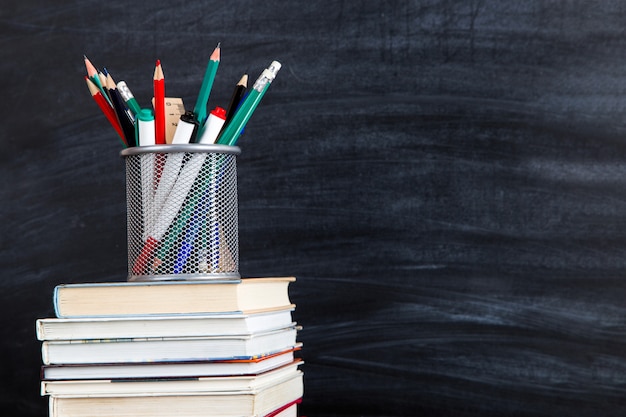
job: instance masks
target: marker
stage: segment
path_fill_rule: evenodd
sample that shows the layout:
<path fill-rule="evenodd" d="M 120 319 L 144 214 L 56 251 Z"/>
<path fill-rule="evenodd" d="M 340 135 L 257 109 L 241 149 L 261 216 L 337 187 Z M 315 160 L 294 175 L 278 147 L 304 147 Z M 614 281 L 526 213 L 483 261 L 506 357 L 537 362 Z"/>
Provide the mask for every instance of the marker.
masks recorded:
<path fill-rule="evenodd" d="M 224 125 L 226 117 L 226 111 L 219 106 L 212 110 L 205 124 L 205 128 L 202 134 L 197 143 L 208 144 L 214 144 L 221 130 Z"/>
<path fill-rule="evenodd" d="M 165 136 L 165 88 L 163 70 L 159 59 L 157 60 L 153 78 L 154 98 L 155 122 L 155 142 L 157 145 L 166 143 Z"/>
<path fill-rule="evenodd" d="M 136 146 L 135 139 L 135 128 L 133 122 L 126 111 L 126 109 L 122 99 L 110 74 L 107 74 L 107 88 L 117 117 L 127 142 L 129 146 Z"/>
<path fill-rule="evenodd" d="M 150 245 L 151 240 L 158 243 L 158 251 L 152 266 L 153 270 L 158 269 L 166 255 L 177 239 L 191 216 L 202 193 L 192 193 L 188 195 L 193 186 L 205 188 L 210 176 L 208 164 L 204 164 L 208 154 L 204 153 L 193 154 L 181 170 L 172 190 L 167 197 L 163 206 L 159 211 L 158 219 L 149 237 L 146 241 L 146 246 Z M 169 236 L 166 241 L 160 242 L 167 231 Z M 202 176 L 201 171 L 206 174 Z M 178 221 L 174 221 L 178 216 Z"/>
<path fill-rule="evenodd" d="M 140 157 L 141 180 L 142 198 L 141 206 L 142 208 L 144 223 L 142 236 L 145 241 L 148 237 L 148 232 L 151 226 L 150 222 L 153 216 L 150 215 L 153 206 L 154 192 L 155 159 L 153 154 L 145 154 Z M 154 114 L 152 109 L 145 108 L 140 110 L 137 114 L 136 120 L 137 146 L 146 146 L 155 145 L 155 137 Z"/>
<path fill-rule="evenodd" d="M 273 61 L 268 68 L 264 70 L 255 83 L 240 107 L 236 112 L 233 118 L 221 134 L 217 142 L 219 144 L 223 144 L 232 146 L 235 145 L 242 130 L 250 118 L 280 69 L 282 65 L 277 61 Z"/>
<path fill-rule="evenodd" d="M 124 134 L 118 121 L 114 110 L 105 99 L 97 85 L 87 76 L 84 76 L 85 80 L 92 97 L 97 104 L 105 115 L 109 122 L 117 132 L 124 146 L 127 147 L 128 145 L 124 136 Z"/>
<path fill-rule="evenodd" d="M 175 131 L 174 136 L 172 140 L 172 144 L 186 144 L 195 142 L 196 135 L 198 130 L 198 122 L 195 120 L 193 112 L 186 112 L 185 114 L 181 115 Z"/>
<path fill-rule="evenodd" d="M 219 183 L 224 176 L 225 172 L 226 164 L 221 164 L 217 178 L 213 179 L 209 178 L 205 183 L 205 188 L 199 201 L 192 215 L 190 216 L 185 235 L 182 240 L 180 245 L 174 266 L 174 273 L 178 274 L 182 273 L 194 249 L 194 245 L 198 234 L 202 229 L 206 232 L 198 250 L 198 268 L 199 272 L 216 272 L 219 267 L 219 254 L 214 256 L 216 263 L 210 269 L 206 253 L 215 254 L 219 248 L 220 236 L 220 231 L 217 213 L 216 196 L 218 192 Z M 210 246 L 208 251 L 202 244 Z M 200 266 L 203 262 L 207 266 Z"/>
<path fill-rule="evenodd" d="M 157 168 L 160 167 L 161 171 L 156 173 L 158 180 L 158 185 L 156 189 L 153 204 L 153 206 L 158 214 L 163 210 L 176 182 L 184 160 L 185 152 L 176 152 L 166 154 L 167 158 L 165 160 L 165 154 L 157 154 Z"/>
<path fill-rule="evenodd" d="M 207 109 L 208 101 L 215 77 L 220 61 L 220 46 L 219 42 L 217 46 L 214 50 L 210 57 L 205 73 L 201 87 L 193 112 L 202 130 L 207 114 Z"/>
<path fill-rule="evenodd" d="M 146 146 L 155 145 L 155 132 L 154 113 L 152 109 L 141 109 L 137 114 L 137 121 L 136 125 L 137 131 L 137 146 Z"/>
<path fill-rule="evenodd" d="M 125 81 L 119 81 L 117 84 L 117 88 L 122 98 L 134 116 L 137 116 L 140 111 L 142 110 L 138 103 Z"/>

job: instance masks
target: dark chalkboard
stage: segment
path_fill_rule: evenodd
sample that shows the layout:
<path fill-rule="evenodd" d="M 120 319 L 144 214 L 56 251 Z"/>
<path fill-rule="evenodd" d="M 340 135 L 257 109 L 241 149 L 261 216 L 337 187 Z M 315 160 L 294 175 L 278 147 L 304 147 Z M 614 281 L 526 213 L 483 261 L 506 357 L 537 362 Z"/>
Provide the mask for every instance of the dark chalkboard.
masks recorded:
<path fill-rule="evenodd" d="M 239 145 L 240 270 L 244 276 L 297 275 L 292 291 L 304 346 L 305 393 L 302 416 L 622 416 L 626 411 L 626 130 L 623 118 L 626 113 L 626 4 L 616 1 L 483 1 L 199 2 L 43 1 L 27 0 L 4 5 L 0 11 L 1 171 L 1 238 L 0 409 L 12 416 L 46 416 L 48 403 L 39 396 L 40 345 L 34 334 L 35 318 L 52 316 L 52 288 L 59 283 L 126 280 L 125 176 L 119 141 L 85 89 L 83 54 L 129 83 L 140 103 L 148 106 L 155 59 L 163 62 L 167 95 L 182 97 L 190 108 L 194 102 L 208 58 L 217 41 L 222 43 L 222 59 L 209 103 L 227 105 L 233 86 L 246 69 L 254 79 L 273 59 L 283 62 L 282 70 L 249 123 Z"/>

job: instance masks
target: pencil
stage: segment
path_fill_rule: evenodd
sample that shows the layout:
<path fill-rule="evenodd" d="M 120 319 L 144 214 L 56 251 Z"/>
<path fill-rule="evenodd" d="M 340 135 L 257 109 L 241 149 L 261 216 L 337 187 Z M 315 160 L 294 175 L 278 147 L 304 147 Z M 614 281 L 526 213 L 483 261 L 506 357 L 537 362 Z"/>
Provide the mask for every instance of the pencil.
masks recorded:
<path fill-rule="evenodd" d="M 247 88 L 248 78 L 248 74 L 244 73 L 240 80 L 236 85 L 231 98 L 226 114 L 225 125 L 231 120 L 233 116 L 240 104 L 243 98 Z"/>
<path fill-rule="evenodd" d="M 100 90 L 94 82 L 90 80 L 89 76 L 85 76 L 85 80 L 92 97 L 106 117 L 118 134 L 124 146 L 127 147 L 128 145 L 124 136 L 124 134 L 120 126 L 115 113 L 113 109 L 105 99 Z"/>
<path fill-rule="evenodd" d="M 217 141 L 218 144 L 223 144 L 233 146 L 236 144 L 242 130 L 250 118 L 274 79 L 282 65 L 277 61 L 273 61 L 267 69 L 265 69 L 256 81 L 249 93 L 231 120 L 221 134 Z"/>
<path fill-rule="evenodd" d="M 99 76 L 98 70 L 96 68 L 88 58 L 84 54 L 84 61 L 88 77 L 97 87 L 103 95 L 103 97 L 111 107 L 112 104 L 105 90 L 104 84 Z"/>
<path fill-rule="evenodd" d="M 153 78 L 154 98 L 155 122 L 155 142 L 157 145 L 166 143 L 165 136 L 165 93 L 164 76 L 160 60 L 157 60 Z"/>
<path fill-rule="evenodd" d="M 124 103 L 113 79 L 110 74 L 107 74 L 107 82 L 106 86 L 113 104 L 113 108 L 123 132 L 127 143 L 130 146 L 136 146 L 135 131 L 134 123 L 130 118 L 128 114 Z"/>
<path fill-rule="evenodd" d="M 215 77 L 220 61 L 221 49 L 219 42 L 210 57 L 205 73 L 199 94 L 193 111 L 197 121 L 199 122 L 201 130 L 207 117 L 207 111 L 208 101 Z"/>

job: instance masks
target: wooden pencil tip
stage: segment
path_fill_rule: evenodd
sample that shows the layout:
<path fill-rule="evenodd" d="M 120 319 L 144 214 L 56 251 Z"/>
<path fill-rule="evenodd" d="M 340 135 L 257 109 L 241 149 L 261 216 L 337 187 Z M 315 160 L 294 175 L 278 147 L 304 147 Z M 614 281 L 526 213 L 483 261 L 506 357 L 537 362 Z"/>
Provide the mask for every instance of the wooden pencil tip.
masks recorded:
<path fill-rule="evenodd" d="M 154 65 L 159 66 L 161 65 L 160 59 L 157 59 L 156 62 L 157 63 Z"/>

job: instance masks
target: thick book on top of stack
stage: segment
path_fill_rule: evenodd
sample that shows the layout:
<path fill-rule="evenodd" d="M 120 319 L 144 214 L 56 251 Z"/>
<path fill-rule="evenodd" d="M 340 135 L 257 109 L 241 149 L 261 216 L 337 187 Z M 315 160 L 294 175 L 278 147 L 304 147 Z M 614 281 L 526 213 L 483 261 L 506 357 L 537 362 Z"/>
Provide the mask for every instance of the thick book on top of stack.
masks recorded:
<path fill-rule="evenodd" d="M 59 285 L 55 288 L 53 300 L 56 316 L 60 318 L 133 316 L 155 315 L 223 313 L 234 312 L 247 313 L 280 309 L 292 306 L 289 298 L 288 287 L 291 282 L 295 281 L 295 277 L 278 277 L 274 278 L 248 278 L 239 280 L 217 281 L 154 281 L 106 283 L 92 283 Z"/>

